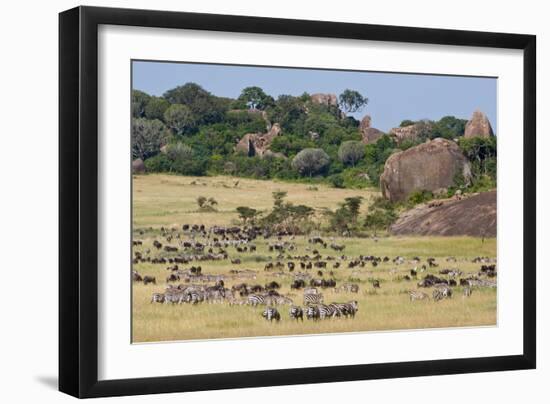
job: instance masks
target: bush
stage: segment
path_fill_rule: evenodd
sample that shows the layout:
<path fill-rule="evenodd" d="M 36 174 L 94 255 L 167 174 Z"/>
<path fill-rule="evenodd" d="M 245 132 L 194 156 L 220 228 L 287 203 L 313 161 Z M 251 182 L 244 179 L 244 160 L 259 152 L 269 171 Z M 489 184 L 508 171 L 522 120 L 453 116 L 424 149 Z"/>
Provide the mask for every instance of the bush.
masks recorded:
<path fill-rule="evenodd" d="M 168 157 L 164 154 L 159 154 L 144 161 L 147 172 L 170 172 L 172 169 L 172 163 Z"/>
<path fill-rule="evenodd" d="M 432 192 L 425 190 L 418 190 L 420 191 L 415 191 L 409 195 L 408 200 L 409 204 L 415 205 L 426 202 L 434 198 L 434 196 Z"/>
<path fill-rule="evenodd" d="M 343 164 L 354 166 L 365 156 L 365 146 L 362 142 L 358 141 L 344 141 L 340 146 L 338 150 L 338 156 L 340 160 Z"/>
<path fill-rule="evenodd" d="M 344 179 L 342 175 L 340 174 L 333 174 L 335 175 L 331 175 L 328 179 L 330 184 L 335 188 L 344 188 Z"/>
<path fill-rule="evenodd" d="M 310 177 L 321 172 L 326 169 L 330 162 L 330 158 L 325 151 L 321 149 L 308 148 L 299 152 L 292 161 L 292 167 L 302 175 L 305 175 Z"/>

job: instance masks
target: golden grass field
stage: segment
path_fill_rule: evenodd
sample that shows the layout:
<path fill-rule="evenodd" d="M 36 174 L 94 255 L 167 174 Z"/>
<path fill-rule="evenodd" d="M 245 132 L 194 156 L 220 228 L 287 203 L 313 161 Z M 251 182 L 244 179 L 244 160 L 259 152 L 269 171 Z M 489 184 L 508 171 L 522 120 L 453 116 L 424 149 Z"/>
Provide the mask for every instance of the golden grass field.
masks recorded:
<path fill-rule="evenodd" d="M 355 300 L 359 301 L 359 310 L 354 319 L 337 318 L 319 321 L 295 322 L 288 317 L 288 306 L 279 306 L 282 318 L 280 322 L 269 323 L 260 316 L 265 307 L 231 306 L 227 303 L 190 305 L 184 304 L 179 305 L 150 303 L 152 293 L 165 291 L 168 264 L 136 263 L 133 269 L 142 274 L 156 277 L 157 285 L 133 282 L 132 304 L 133 316 L 132 330 L 133 342 L 145 342 L 280 335 L 288 335 L 469 326 L 487 326 L 496 324 L 497 289 L 483 288 L 475 289 L 471 297 L 463 298 L 461 287 L 455 287 L 453 297 L 439 302 L 431 300 L 410 302 L 407 291 L 417 289 L 415 280 L 409 281 L 401 279 L 415 266 L 407 261 L 417 256 L 422 259 L 421 266 L 428 257 L 435 257 L 440 266 L 418 274 L 419 279 L 430 272 L 437 276 L 441 268 L 459 268 L 465 275 L 478 273 L 480 265 L 471 262 L 474 257 L 481 256 L 496 257 L 496 239 L 481 239 L 468 237 L 381 237 L 377 239 L 369 238 L 337 238 L 336 243 L 347 245 L 344 253 L 348 258 L 364 255 L 387 257 L 403 256 L 407 260 L 403 265 L 395 265 L 390 261 L 373 268 L 370 264 L 362 268 L 349 269 L 344 261 L 340 268 L 333 270 L 337 285 L 350 281 L 360 285 L 359 293 L 337 293 L 329 288 L 323 290 L 325 303 Z M 301 184 L 220 177 L 202 177 L 198 178 L 166 175 L 142 175 L 133 178 L 133 215 L 134 239 L 143 240 L 143 245 L 134 248 L 134 252 L 150 250 L 152 256 L 171 254 L 151 247 L 156 238 L 164 244 L 177 245 L 175 240 L 168 244 L 159 234 L 160 227 L 181 229 L 181 224 L 229 225 L 237 223 L 236 206 L 247 206 L 266 211 L 272 207 L 271 192 L 278 190 L 288 191 L 288 201 L 309 205 L 316 208 L 335 208 L 347 196 L 364 196 L 367 206 L 371 199 L 380 193 L 376 190 L 345 190 L 316 185 L 316 190 L 307 184 Z M 243 282 L 263 285 L 273 279 L 282 285 L 279 292 L 293 299 L 295 304 L 302 306 L 302 291 L 290 291 L 291 275 L 276 278 L 263 270 L 268 256 L 276 262 L 275 253 L 269 252 L 267 246 L 270 241 L 261 237 L 253 242 L 258 247 L 255 253 L 237 253 L 233 246 L 227 249 L 230 257 L 242 259 L 241 265 L 232 265 L 229 260 L 200 262 L 204 274 L 228 274 L 230 269 L 250 269 L 258 271 L 256 280 L 230 279 L 225 282 L 226 287 Z M 196 198 L 200 195 L 215 198 L 219 203 L 217 212 L 197 212 Z M 309 255 L 307 237 L 296 237 L 297 250 L 292 255 Z M 316 246 L 322 255 L 340 255 L 332 250 Z M 381 288 L 374 290 L 369 279 L 380 279 Z M 445 257 L 456 256 L 457 262 L 447 263 Z M 323 278 L 329 278 L 330 262 Z M 422 289 L 431 296 L 432 289 Z"/>

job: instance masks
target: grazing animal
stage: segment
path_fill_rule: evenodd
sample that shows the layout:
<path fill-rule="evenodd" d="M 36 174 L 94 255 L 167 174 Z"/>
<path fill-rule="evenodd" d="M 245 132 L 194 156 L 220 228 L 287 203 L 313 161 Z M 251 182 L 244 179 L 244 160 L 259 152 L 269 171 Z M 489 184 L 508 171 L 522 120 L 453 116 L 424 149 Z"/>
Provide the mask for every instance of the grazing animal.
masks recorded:
<path fill-rule="evenodd" d="M 372 284 L 373 288 L 380 288 L 380 284 L 379 280 L 376 280 L 376 279 L 372 281 Z"/>
<path fill-rule="evenodd" d="M 297 306 L 291 306 L 290 310 L 289 311 L 289 315 L 291 319 L 299 320 L 299 319 L 303 321 L 303 310 L 301 307 Z"/>
<path fill-rule="evenodd" d="M 165 294 L 163 293 L 154 293 L 152 294 L 151 303 L 155 302 L 160 303 L 164 303 L 165 299 Z"/>
<path fill-rule="evenodd" d="M 278 323 L 281 319 L 281 318 L 280 314 L 276 308 L 272 307 L 268 307 L 263 311 L 262 316 L 263 317 L 267 320 L 271 322 L 271 321 L 276 320 Z"/>
<path fill-rule="evenodd" d="M 336 310 L 337 313 L 340 313 L 337 315 L 343 315 L 344 317 L 348 317 L 348 316 L 353 318 L 358 310 L 358 302 L 356 301 L 351 301 L 347 303 L 333 303 L 329 306 L 333 306 Z"/>
<path fill-rule="evenodd" d="M 433 297 L 434 301 L 439 301 L 445 298 L 451 298 L 452 296 L 452 290 L 450 287 L 446 286 L 441 286 L 434 289 L 433 293 Z"/>
<path fill-rule="evenodd" d="M 136 271 L 132 271 L 132 277 L 133 281 L 138 282 L 144 281 L 141 275 Z"/>
<path fill-rule="evenodd" d="M 300 289 L 305 287 L 306 285 L 305 281 L 302 279 L 296 279 L 291 283 L 290 288 L 293 289 Z"/>
<path fill-rule="evenodd" d="M 316 294 L 304 294 L 303 301 L 304 305 L 310 305 L 323 303 L 323 295 L 318 293 L 314 293 Z"/>
<path fill-rule="evenodd" d="M 319 320 L 320 318 L 320 314 L 319 310 L 317 306 L 308 306 L 306 309 L 306 318 L 309 320 Z"/>
<path fill-rule="evenodd" d="M 472 293 L 472 288 L 469 286 L 465 286 L 463 289 L 463 297 L 470 297 Z"/>
<path fill-rule="evenodd" d="M 156 278 L 151 276 L 145 276 L 144 275 L 143 280 L 144 285 L 146 285 L 150 283 L 155 284 L 156 284 Z"/>
<path fill-rule="evenodd" d="M 409 297 L 411 302 L 418 300 L 425 300 L 429 299 L 429 295 L 423 292 L 415 290 L 411 290 L 410 292 L 409 290 Z"/>
<path fill-rule="evenodd" d="M 157 249 L 161 249 L 162 248 L 162 244 L 159 241 L 155 240 L 154 240 L 153 244 Z"/>

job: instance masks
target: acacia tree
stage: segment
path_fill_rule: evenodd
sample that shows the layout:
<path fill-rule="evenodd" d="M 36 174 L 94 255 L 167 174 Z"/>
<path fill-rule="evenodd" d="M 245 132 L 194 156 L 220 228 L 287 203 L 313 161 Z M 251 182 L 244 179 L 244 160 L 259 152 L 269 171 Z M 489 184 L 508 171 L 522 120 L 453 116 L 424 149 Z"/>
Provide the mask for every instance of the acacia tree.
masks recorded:
<path fill-rule="evenodd" d="M 310 177 L 323 171 L 330 163 L 330 158 L 324 150 L 317 148 L 306 148 L 299 152 L 292 161 L 291 166 L 302 175 L 306 175 Z"/>
<path fill-rule="evenodd" d="M 243 89 L 239 97 L 239 100 L 245 102 L 250 109 L 254 109 L 265 110 L 269 106 L 273 105 L 274 101 L 272 97 L 266 94 L 260 87 L 253 86 L 251 87 L 247 87 Z"/>
<path fill-rule="evenodd" d="M 165 111 L 164 116 L 165 121 L 167 125 L 174 133 L 178 135 L 182 135 L 190 130 L 195 127 L 196 120 L 192 112 L 186 105 L 178 104 L 173 104 Z"/>
<path fill-rule="evenodd" d="M 250 222 L 254 223 L 255 219 L 260 215 L 260 212 L 255 209 L 247 207 L 241 206 L 240 206 L 236 208 L 237 213 L 239 214 L 239 218 L 243 221 L 243 224 L 248 224 L 246 223 Z"/>
<path fill-rule="evenodd" d="M 141 118 L 132 119 L 132 154 L 134 159 L 140 158 L 143 160 L 153 156 L 159 152 L 162 145 L 166 143 L 168 136 L 166 128 L 164 124 L 158 120 L 149 120 Z"/>
<path fill-rule="evenodd" d="M 343 164 L 354 166 L 365 156 L 365 146 L 362 142 L 358 141 L 344 141 L 340 146 L 338 152 L 338 156 L 340 160 Z"/>
<path fill-rule="evenodd" d="M 363 96 L 359 92 L 354 90 L 346 89 L 340 94 L 339 99 L 339 103 L 341 108 L 346 111 L 351 113 L 359 111 L 368 104 L 368 98 Z"/>

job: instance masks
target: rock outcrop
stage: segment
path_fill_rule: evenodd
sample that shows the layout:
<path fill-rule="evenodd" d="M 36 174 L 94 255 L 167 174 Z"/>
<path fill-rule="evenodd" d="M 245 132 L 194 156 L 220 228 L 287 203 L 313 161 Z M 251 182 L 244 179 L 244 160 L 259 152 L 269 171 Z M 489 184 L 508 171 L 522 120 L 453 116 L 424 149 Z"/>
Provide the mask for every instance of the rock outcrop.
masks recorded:
<path fill-rule="evenodd" d="M 438 138 L 394 154 L 387 159 L 380 180 L 381 191 L 384 197 L 392 201 L 398 201 L 405 200 L 412 192 L 425 190 L 434 191 L 453 185 L 456 175 L 461 174 L 467 182 L 471 177 L 471 169 L 468 161 L 456 143 L 442 138 Z"/>
<path fill-rule="evenodd" d="M 401 214 L 397 221 L 389 228 L 391 234 L 398 235 L 446 236 L 457 236 L 462 235 L 478 237 L 496 237 L 497 225 L 497 204 L 496 191 L 490 191 L 462 199 L 439 200 L 421 205 Z"/>
<path fill-rule="evenodd" d="M 414 141 L 419 139 L 422 134 L 427 134 L 432 130 L 430 122 L 419 121 L 419 122 L 409 125 L 402 127 L 398 127 L 390 130 L 389 135 L 395 140 L 398 145 L 407 140 Z"/>
<path fill-rule="evenodd" d="M 138 159 L 132 161 L 132 173 L 135 174 L 141 174 L 145 173 L 146 168 L 145 167 L 144 161 L 142 159 L 138 158 Z"/>
<path fill-rule="evenodd" d="M 375 128 L 371 127 L 371 123 L 372 119 L 369 115 L 365 115 L 361 121 L 359 127 L 359 131 L 362 137 L 363 143 L 368 144 L 375 143 L 380 137 L 384 135 L 383 132 Z"/>
<path fill-rule="evenodd" d="M 236 145 L 235 150 L 250 157 L 257 156 L 261 157 L 265 155 L 267 151 L 271 152 L 269 149 L 274 138 L 278 136 L 281 132 L 280 124 L 276 123 L 273 124 L 268 132 L 264 134 L 258 133 L 250 133 L 243 136 Z M 277 153 L 271 153 L 271 155 L 276 156 L 279 154 Z"/>
<path fill-rule="evenodd" d="M 314 103 L 320 104 L 328 106 L 338 106 L 338 99 L 336 95 L 332 94 L 317 93 L 311 95 L 311 101 Z"/>
<path fill-rule="evenodd" d="M 464 138 L 479 137 L 490 137 L 494 135 L 491 125 L 487 117 L 482 111 L 476 110 L 473 114 L 471 119 L 467 123 L 465 128 Z"/>

